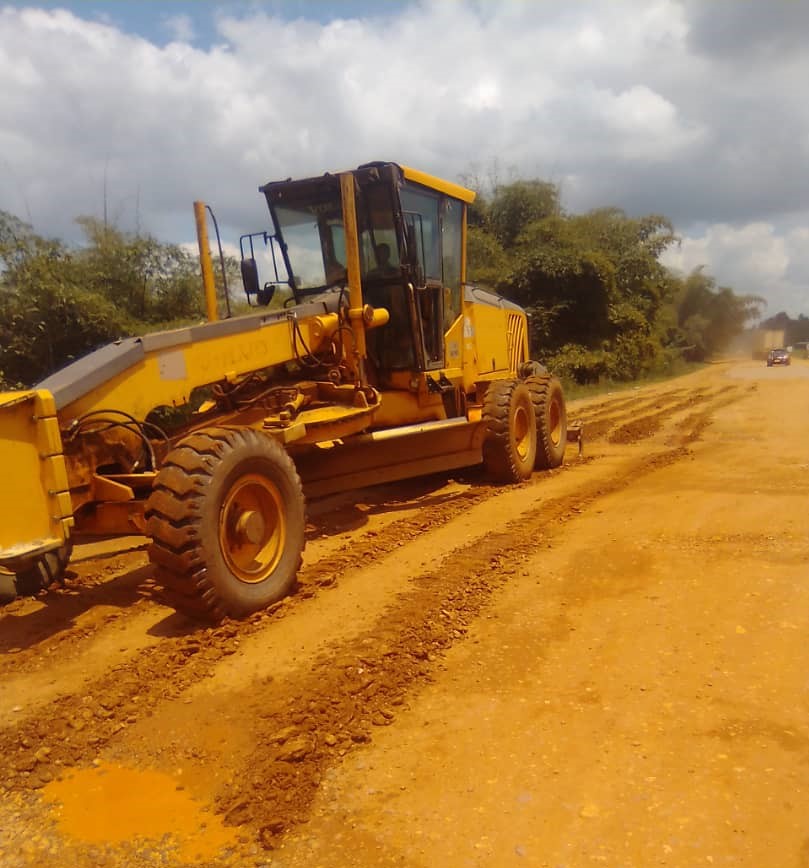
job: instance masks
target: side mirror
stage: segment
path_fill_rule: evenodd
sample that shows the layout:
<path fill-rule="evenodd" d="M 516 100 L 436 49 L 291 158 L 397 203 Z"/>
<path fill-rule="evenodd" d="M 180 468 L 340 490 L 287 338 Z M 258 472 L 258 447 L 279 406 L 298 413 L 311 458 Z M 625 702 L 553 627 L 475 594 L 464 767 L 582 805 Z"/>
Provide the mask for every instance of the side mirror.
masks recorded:
<path fill-rule="evenodd" d="M 257 295 L 260 291 L 257 265 L 254 258 L 246 258 L 241 260 L 241 275 L 244 289 L 249 299 L 250 295 Z"/>
<path fill-rule="evenodd" d="M 259 305 L 265 306 L 269 305 L 274 295 L 275 289 L 276 288 L 273 284 L 267 283 L 264 287 L 257 292 L 257 301 Z"/>

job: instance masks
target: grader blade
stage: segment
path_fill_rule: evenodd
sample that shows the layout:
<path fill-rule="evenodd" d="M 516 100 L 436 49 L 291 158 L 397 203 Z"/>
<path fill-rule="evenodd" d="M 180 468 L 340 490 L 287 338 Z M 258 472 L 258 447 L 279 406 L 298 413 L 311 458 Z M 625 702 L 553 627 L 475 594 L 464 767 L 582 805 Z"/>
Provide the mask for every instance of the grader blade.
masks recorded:
<path fill-rule="evenodd" d="M 3 468 L 3 484 L 0 496 L 0 566 L 13 571 L 27 567 L 34 559 L 65 544 L 73 522 L 67 476 L 54 400 L 49 391 L 40 389 L 20 392 L 0 393 L 0 461 Z"/>
<path fill-rule="evenodd" d="M 336 492 L 479 464 L 482 460 L 482 447 L 485 431 L 483 424 L 461 417 L 374 431 L 354 437 L 344 442 L 321 443 L 306 453 L 296 457 L 296 463 L 307 497 L 317 497 Z"/>

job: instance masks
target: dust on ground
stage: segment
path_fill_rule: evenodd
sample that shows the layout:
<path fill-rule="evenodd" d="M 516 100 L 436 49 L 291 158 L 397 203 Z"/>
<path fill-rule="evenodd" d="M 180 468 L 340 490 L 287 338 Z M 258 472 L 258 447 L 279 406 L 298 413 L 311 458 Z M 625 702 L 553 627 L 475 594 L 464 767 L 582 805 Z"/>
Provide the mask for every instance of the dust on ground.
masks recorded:
<path fill-rule="evenodd" d="M 64 589 L 8 606 L 0 616 L 0 782 L 0 862 L 9 865 L 327 865 L 690 864 L 760 864 L 768 844 L 779 865 L 805 865 L 809 735 L 806 730 L 805 582 L 807 523 L 800 502 L 809 487 L 804 444 L 809 411 L 798 369 L 729 362 L 668 383 L 573 404 L 569 415 L 585 425 L 585 455 L 569 450 L 566 466 L 515 487 L 491 487 L 475 471 L 357 492 L 317 504 L 310 513 L 305 564 L 292 597 L 245 621 L 204 628 L 166 608 L 136 540 L 124 554 L 78 556 Z M 90 822 L 69 810 L 83 792 L 120 807 Z M 122 804 L 121 781 L 145 796 L 139 832 L 124 823 L 136 809 Z"/>

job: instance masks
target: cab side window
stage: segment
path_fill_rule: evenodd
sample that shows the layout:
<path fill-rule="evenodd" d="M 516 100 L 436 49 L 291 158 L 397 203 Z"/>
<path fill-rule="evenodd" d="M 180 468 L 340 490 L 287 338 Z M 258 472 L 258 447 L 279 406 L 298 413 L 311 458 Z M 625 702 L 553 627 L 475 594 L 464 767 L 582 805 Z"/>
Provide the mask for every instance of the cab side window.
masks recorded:
<path fill-rule="evenodd" d="M 413 187 L 404 186 L 401 190 L 401 200 L 407 247 L 411 262 L 416 266 L 415 285 L 415 302 L 418 318 L 419 352 L 422 362 L 428 370 L 442 367 L 444 363 L 444 293 L 441 224 L 440 220 L 443 198 L 439 194 L 427 192 Z"/>
<path fill-rule="evenodd" d="M 358 205 L 359 239 L 362 283 L 365 300 L 374 307 L 382 307 L 388 310 L 391 319 L 387 324 L 369 332 L 366 339 L 371 359 L 378 368 L 384 370 L 411 369 L 415 364 L 412 323 L 406 288 L 402 278 L 398 236 L 394 215 L 394 202 L 390 187 L 382 182 L 365 186 Z"/>
<path fill-rule="evenodd" d="M 389 188 L 382 184 L 366 186 L 362 194 L 362 204 L 359 210 L 360 248 L 361 270 L 363 278 L 375 278 L 381 276 L 391 276 L 399 271 L 399 251 L 398 240 L 394 221 L 393 204 Z"/>
<path fill-rule="evenodd" d="M 443 282 L 445 289 L 444 318 L 444 331 L 448 330 L 461 313 L 461 278 L 462 258 L 463 204 L 457 200 L 446 197 L 442 200 L 442 260 Z"/>
<path fill-rule="evenodd" d="M 424 273 L 424 279 L 442 281 L 441 240 L 439 218 L 439 197 L 406 186 L 401 189 L 401 202 L 405 223 L 414 226 L 416 253 Z"/>

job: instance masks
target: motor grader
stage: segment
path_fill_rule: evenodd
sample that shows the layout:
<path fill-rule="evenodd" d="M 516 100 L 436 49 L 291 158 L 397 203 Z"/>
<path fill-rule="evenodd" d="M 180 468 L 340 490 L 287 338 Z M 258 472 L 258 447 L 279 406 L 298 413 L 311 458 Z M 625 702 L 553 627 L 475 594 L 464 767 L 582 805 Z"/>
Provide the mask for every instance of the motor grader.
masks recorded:
<path fill-rule="evenodd" d="M 241 270 L 250 312 L 219 320 L 203 203 L 195 203 L 208 322 L 114 342 L 69 365 L 30 390 L 0 394 L 0 441 L 5 479 L 0 500 L 0 565 L 6 592 L 32 593 L 63 577 L 75 539 L 140 533 L 150 538 L 149 555 L 156 579 L 179 610 L 212 618 L 241 617 L 278 601 L 293 587 L 304 547 L 305 498 L 397 479 L 480 464 L 498 481 L 517 482 L 562 462 L 566 441 L 566 410 L 560 383 L 528 355 L 527 315 L 521 308 L 466 281 L 467 209 L 475 193 L 406 166 L 385 162 L 313 178 L 272 182 L 260 187 L 269 207 L 272 229 L 243 236 Z"/>

